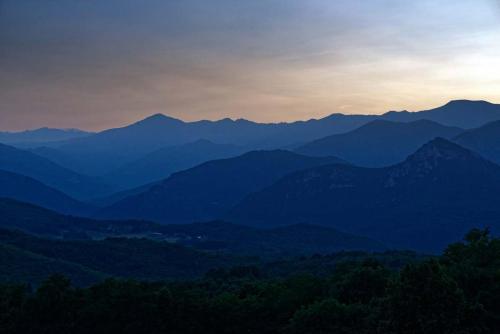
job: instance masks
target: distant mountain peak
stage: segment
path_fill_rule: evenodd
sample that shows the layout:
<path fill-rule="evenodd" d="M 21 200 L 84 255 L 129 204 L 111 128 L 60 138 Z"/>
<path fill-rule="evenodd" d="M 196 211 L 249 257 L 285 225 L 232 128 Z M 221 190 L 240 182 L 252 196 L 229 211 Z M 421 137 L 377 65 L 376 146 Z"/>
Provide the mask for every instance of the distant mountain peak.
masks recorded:
<path fill-rule="evenodd" d="M 239 124 L 242 125 L 240 124 L 251 125 L 256 124 L 255 122 L 244 118 L 239 118 L 235 120 L 235 123 Z"/>
<path fill-rule="evenodd" d="M 184 121 L 159 113 L 152 115 L 143 119 L 134 124 L 149 124 L 170 123 L 176 123 L 180 124 L 185 122 L 182 122 Z"/>
<path fill-rule="evenodd" d="M 399 111 L 395 110 L 391 110 L 381 115 L 382 116 L 389 116 L 403 114 L 408 114 L 411 112 L 407 110 L 401 110 Z"/>
<path fill-rule="evenodd" d="M 432 162 L 436 162 L 440 160 L 464 160 L 477 157 L 477 155 L 471 151 L 461 146 L 443 138 L 437 137 L 424 145 L 418 150 L 413 154 L 408 157 L 407 162 L 424 162 L 428 163 Z"/>
<path fill-rule="evenodd" d="M 420 150 L 425 150 L 430 148 L 435 149 L 437 149 L 441 151 L 458 151 L 471 153 L 470 151 L 453 142 L 441 137 L 437 137 L 435 138 L 424 145 L 422 147 Z"/>
<path fill-rule="evenodd" d="M 457 99 L 455 100 L 451 100 L 444 106 L 451 106 L 469 104 L 481 104 L 489 105 L 493 104 L 489 102 L 484 100 L 475 100 L 461 99 Z"/>
<path fill-rule="evenodd" d="M 161 113 L 157 113 L 155 114 L 154 114 L 150 116 L 145 118 L 145 120 L 150 119 L 148 120 L 161 119 L 167 119 L 171 117 L 165 115 Z"/>

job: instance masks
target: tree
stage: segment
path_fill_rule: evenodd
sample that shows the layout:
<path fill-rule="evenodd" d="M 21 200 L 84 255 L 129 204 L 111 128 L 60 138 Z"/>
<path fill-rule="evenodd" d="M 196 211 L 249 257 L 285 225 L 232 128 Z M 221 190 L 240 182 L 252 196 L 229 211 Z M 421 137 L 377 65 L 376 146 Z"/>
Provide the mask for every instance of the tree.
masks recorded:
<path fill-rule="evenodd" d="M 341 303 L 335 299 L 327 299 L 315 303 L 296 312 L 290 324 L 289 328 L 291 333 L 304 334 L 328 334 L 332 333 L 339 334 L 357 334 L 370 333 L 371 329 L 367 322 L 370 311 L 368 307 L 357 304 L 351 305 L 346 305 Z"/>
<path fill-rule="evenodd" d="M 393 286 L 388 300 L 389 316 L 389 328 L 398 334 L 448 334 L 463 333 L 463 320 L 467 309 L 464 296 L 457 284 L 446 272 L 444 267 L 437 260 L 432 260 L 416 265 L 409 265 L 402 270 L 399 281 Z"/>

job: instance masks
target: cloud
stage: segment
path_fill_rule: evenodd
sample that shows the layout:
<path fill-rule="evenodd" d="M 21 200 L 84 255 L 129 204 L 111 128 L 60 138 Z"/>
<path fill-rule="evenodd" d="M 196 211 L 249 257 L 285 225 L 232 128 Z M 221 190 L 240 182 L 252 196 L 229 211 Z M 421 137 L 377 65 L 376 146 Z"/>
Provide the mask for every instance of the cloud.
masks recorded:
<path fill-rule="evenodd" d="M 96 129 L 122 124 L 160 111 L 185 119 L 241 117 L 265 121 L 299 119 L 322 116 L 335 111 L 377 113 L 392 109 L 412 109 L 425 108 L 454 97 L 497 99 L 500 83 L 492 73 L 499 68 L 499 20 L 490 0 L 466 0 L 459 2 L 449 0 L 408 2 L 389 0 L 362 1 L 358 0 L 270 0 L 266 1 L 202 0 L 103 0 L 0 0 L 0 125 L 10 129 L 47 125 Z"/>

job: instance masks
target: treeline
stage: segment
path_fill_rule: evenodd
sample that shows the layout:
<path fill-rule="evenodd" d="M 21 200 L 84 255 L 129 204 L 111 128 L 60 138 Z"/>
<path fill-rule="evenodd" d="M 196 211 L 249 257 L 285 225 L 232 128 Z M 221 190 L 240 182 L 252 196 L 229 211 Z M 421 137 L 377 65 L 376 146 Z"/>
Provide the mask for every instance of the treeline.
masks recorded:
<path fill-rule="evenodd" d="M 376 259 L 338 264 L 333 274 L 324 276 L 302 274 L 280 279 L 265 278 L 258 267 L 242 267 L 210 271 L 203 280 L 194 281 L 151 283 L 111 279 L 87 288 L 75 288 L 64 276 L 52 276 L 34 290 L 22 285 L 9 285 L 0 287 L 0 333 L 202 333 L 206 334 L 237 333 L 357 333 L 427 333 L 500 333 L 500 240 L 490 236 L 488 230 L 472 230 L 463 242 L 450 245 L 441 257 L 407 265 L 401 270 L 389 269 Z"/>

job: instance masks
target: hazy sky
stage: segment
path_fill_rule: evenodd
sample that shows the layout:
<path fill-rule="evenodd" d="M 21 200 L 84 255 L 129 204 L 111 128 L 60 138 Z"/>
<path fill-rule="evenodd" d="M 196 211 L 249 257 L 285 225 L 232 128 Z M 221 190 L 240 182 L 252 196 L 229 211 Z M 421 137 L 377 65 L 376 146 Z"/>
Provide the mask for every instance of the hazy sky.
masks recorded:
<path fill-rule="evenodd" d="M 0 0 L 0 128 L 13 130 L 43 126 L 84 128 L 93 130 L 122 125 L 154 113 L 163 113 L 186 120 L 230 118 L 246 118 L 259 121 L 284 121 L 322 117 L 333 112 L 354 113 L 380 113 L 390 110 L 419 110 L 437 106 L 451 99 L 484 99 L 500 103 L 500 2 L 495 0 L 137 0 Z"/>

